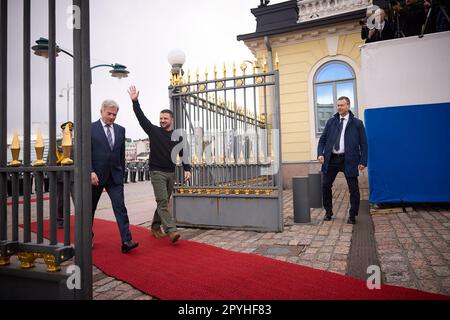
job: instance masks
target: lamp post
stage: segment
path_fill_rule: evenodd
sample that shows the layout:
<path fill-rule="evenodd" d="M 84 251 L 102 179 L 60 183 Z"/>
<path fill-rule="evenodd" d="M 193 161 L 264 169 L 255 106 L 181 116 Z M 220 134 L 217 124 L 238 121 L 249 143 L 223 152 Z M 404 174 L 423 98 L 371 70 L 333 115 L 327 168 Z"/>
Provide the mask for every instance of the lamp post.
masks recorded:
<path fill-rule="evenodd" d="M 59 97 L 62 98 L 64 97 L 64 92 L 65 92 L 67 104 L 67 121 L 71 120 L 70 119 L 69 115 L 70 97 L 70 93 L 71 89 L 73 92 L 73 86 L 69 86 L 71 85 L 68 82 L 66 88 L 62 88 L 60 92 Z"/>
<path fill-rule="evenodd" d="M 184 73 L 182 67 L 185 62 L 186 59 L 185 54 L 182 50 L 178 49 L 174 49 L 169 52 L 168 57 L 168 61 L 172 68 L 171 71 L 172 77 L 175 78 L 179 75 L 183 75 Z"/>
<path fill-rule="evenodd" d="M 168 61 L 172 68 L 171 70 L 172 78 L 172 84 L 175 85 L 181 84 L 183 72 L 182 67 L 186 59 L 185 54 L 182 50 L 178 49 L 174 49 L 169 52 L 168 57 Z M 183 103 L 181 97 L 172 97 L 172 89 L 169 89 L 169 97 L 171 97 L 171 108 L 174 114 L 175 120 L 175 129 L 181 128 L 181 123 L 183 107 L 182 106 Z M 177 87 L 177 92 L 179 89 Z"/>
<path fill-rule="evenodd" d="M 123 78 L 128 77 L 129 72 L 124 65 L 116 63 L 114 64 L 101 64 L 93 66 L 90 69 L 92 70 L 99 67 L 108 67 L 113 69 L 110 72 L 112 77 L 119 78 L 119 79 Z M 36 40 L 36 45 L 33 46 L 32 49 L 35 55 L 45 57 L 43 58 L 48 58 L 49 43 L 48 39 L 42 37 Z M 60 52 L 62 52 L 73 58 L 73 54 L 63 49 L 56 45 L 56 56 L 58 56 Z"/>

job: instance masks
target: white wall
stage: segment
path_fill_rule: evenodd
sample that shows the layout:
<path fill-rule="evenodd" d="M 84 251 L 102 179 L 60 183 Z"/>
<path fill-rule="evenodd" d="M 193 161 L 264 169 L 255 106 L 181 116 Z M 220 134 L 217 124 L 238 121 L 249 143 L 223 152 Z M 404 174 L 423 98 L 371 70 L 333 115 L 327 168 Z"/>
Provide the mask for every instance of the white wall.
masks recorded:
<path fill-rule="evenodd" d="M 450 31 L 432 34 L 427 34 L 421 39 L 416 36 L 366 44 L 361 47 L 361 72 L 362 106 L 366 108 L 450 102 Z"/>

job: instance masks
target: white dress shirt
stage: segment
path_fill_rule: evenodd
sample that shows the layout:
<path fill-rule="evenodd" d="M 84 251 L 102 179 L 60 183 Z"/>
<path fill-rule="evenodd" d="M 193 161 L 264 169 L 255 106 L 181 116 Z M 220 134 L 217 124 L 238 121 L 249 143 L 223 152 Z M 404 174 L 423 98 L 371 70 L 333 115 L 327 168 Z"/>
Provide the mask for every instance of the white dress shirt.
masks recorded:
<path fill-rule="evenodd" d="M 113 146 L 115 143 L 115 137 L 113 124 L 110 125 L 110 130 L 112 138 Z M 105 124 L 102 120 L 101 118 L 100 120 L 105 133 L 106 137 L 108 137 L 107 130 L 108 130 L 107 125 L 108 124 Z"/>
<path fill-rule="evenodd" d="M 343 124 L 343 128 L 341 133 L 339 145 L 340 149 L 337 152 L 333 146 L 333 153 L 339 154 L 343 154 L 345 151 L 345 146 L 344 139 L 346 126 L 348 122 L 349 118 L 349 112 L 345 117 L 339 116 L 339 123 L 341 120 L 341 118 L 344 118 Z"/>

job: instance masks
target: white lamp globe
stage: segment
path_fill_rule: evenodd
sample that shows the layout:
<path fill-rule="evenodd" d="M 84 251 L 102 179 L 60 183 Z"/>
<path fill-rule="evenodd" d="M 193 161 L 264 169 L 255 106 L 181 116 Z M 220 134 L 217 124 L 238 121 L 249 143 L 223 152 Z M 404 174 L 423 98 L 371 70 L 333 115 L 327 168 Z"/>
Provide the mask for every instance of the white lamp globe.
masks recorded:
<path fill-rule="evenodd" d="M 182 50 L 178 49 L 174 49 L 170 51 L 168 55 L 168 61 L 171 66 L 182 66 L 185 62 L 186 59 L 185 54 Z"/>

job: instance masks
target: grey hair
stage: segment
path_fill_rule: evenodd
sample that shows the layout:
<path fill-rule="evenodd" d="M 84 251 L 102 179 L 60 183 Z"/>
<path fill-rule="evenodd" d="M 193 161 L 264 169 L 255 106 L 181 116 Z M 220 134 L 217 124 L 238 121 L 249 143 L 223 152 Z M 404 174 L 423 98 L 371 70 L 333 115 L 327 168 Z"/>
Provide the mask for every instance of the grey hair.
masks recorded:
<path fill-rule="evenodd" d="M 101 111 L 103 111 L 106 109 L 104 108 L 112 107 L 116 108 L 118 112 L 119 108 L 119 105 L 113 100 L 104 100 L 102 103 L 101 107 Z"/>

